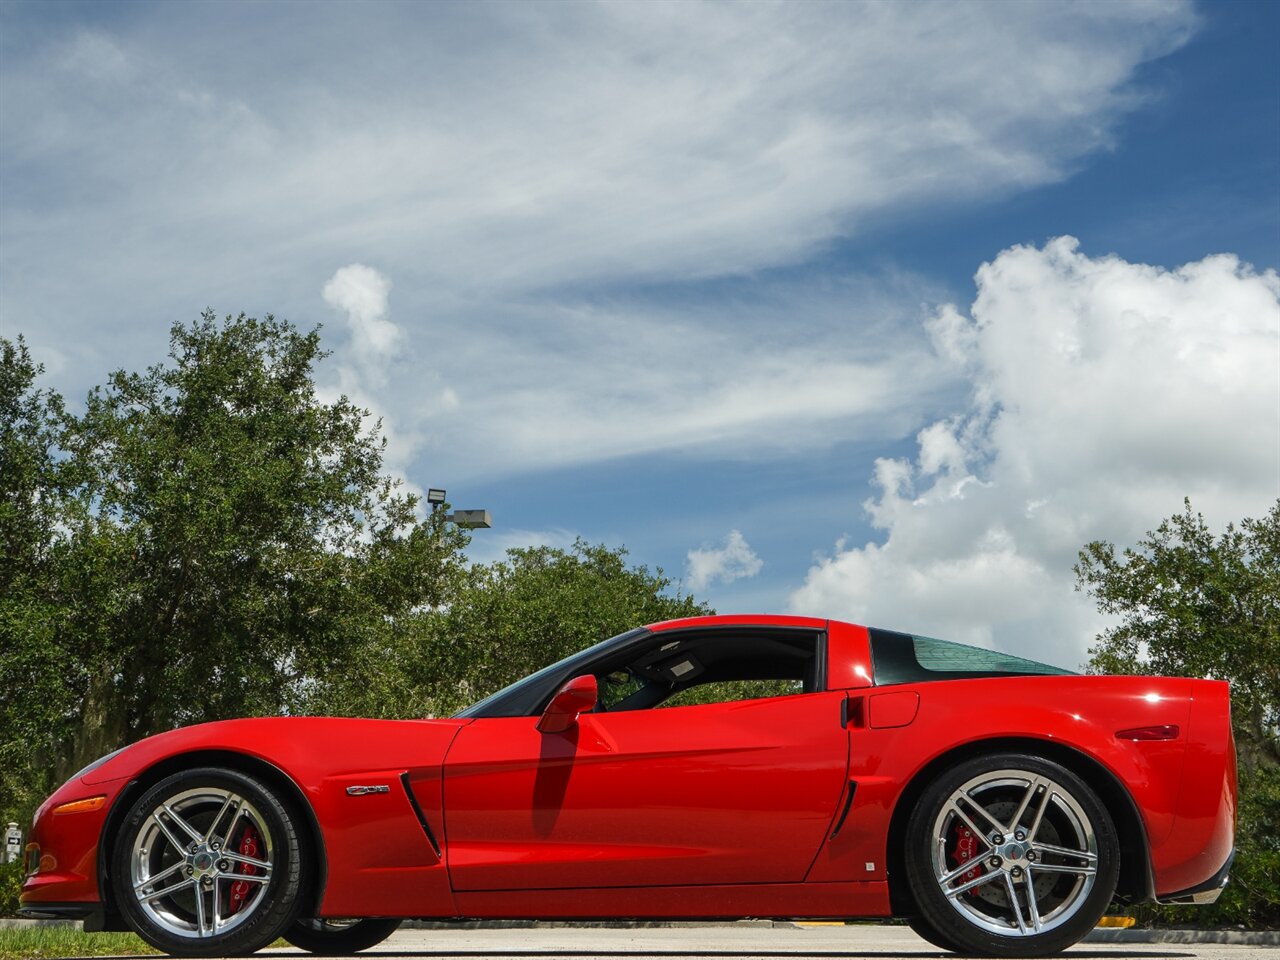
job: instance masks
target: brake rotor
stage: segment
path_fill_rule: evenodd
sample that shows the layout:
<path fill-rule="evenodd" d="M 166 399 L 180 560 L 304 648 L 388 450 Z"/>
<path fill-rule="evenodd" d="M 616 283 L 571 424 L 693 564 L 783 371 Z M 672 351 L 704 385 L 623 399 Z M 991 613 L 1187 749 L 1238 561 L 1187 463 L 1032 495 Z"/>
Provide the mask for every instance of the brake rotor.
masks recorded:
<path fill-rule="evenodd" d="M 981 858 L 977 856 L 977 839 L 968 836 L 971 832 L 962 823 L 958 825 L 958 835 L 952 853 L 958 866 L 971 859 L 977 859 L 978 863 L 974 870 L 963 875 L 966 881 L 975 877 L 984 869 L 981 865 Z M 1003 909 L 1009 908 L 1008 892 L 1005 883 L 991 882 L 976 887 L 969 891 L 965 895 Z M 1000 801 L 983 806 L 991 815 L 1002 821 L 1012 818 L 1018 809 L 1018 803 L 1011 801 Z M 1041 901 L 1048 895 L 1061 877 L 1054 874 L 1042 873 L 1035 877 L 1034 884 L 1037 901 Z M 1058 832 L 1047 817 L 1040 823 L 1038 839 L 1051 844 L 1060 844 Z M 1020 890 L 1026 885 L 1019 883 Z"/>

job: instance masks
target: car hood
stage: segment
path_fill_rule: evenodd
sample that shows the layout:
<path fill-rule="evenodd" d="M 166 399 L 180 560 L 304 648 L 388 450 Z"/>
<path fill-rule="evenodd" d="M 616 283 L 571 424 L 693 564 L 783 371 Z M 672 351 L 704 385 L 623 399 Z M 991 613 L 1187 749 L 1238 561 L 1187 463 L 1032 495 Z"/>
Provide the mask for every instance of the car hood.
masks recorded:
<path fill-rule="evenodd" d="M 329 717 L 266 717 L 210 722 L 164 732 L 136 742 L 103 759 L 79 775 L 83 783 L 90 784 L 135 777 L 150 766 L 187 753 L 238 754 L 251 756 L 287 771 L 309 771 L 313 774 L 342 770 L 428 766 L 439 762 L 456 732 L 470 721 L 453 719 L 425 720 L 383 720 Z"/>

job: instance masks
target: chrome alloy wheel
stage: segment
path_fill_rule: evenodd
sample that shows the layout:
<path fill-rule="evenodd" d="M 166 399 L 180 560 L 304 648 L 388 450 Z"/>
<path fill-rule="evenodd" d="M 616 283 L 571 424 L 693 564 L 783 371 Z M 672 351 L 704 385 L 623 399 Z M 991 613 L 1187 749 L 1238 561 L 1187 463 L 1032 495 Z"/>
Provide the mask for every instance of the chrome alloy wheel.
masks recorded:
<path fill-rule="evenodd" d="M 169 934 L 185 938 L 209 938 L 230 931 L 252 916 L 265 899 L 264 894 L 273 877 L 274 853 L 273 837 L 261 812 L 245 797 L 226 789 L 210 786 L 182 791 L 163 801 L 152 811 L 137 834 L 130 855 L 130 881 L 141 911 L 154 923 Z M 241 850 L 245 846 L 257 849 L 253 854 Z"/>
<path fill-rule="evenodd" d="M 954 790 L 936 817 L 932 828 L 934 876 L 947 900 L 969 923 L 1000 936 L 1029 937 L 1048 932 L 1068 922 L 1088 901 L 1098 870 L 1098 843 L 1094 827 L 1078 800 L 1061 784 L 1048 776 L 1017 769 L 1000 769 L 976 776 Z"/>

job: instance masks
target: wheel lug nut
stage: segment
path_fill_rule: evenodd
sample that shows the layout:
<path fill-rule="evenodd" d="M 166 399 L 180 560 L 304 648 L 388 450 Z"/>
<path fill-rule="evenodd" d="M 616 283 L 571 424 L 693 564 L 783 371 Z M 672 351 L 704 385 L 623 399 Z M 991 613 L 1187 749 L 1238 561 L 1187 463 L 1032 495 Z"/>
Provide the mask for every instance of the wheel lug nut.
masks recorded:
<path fill-rule="evenodd" d="M 194 873 L 194 868 L 189 865 L 186 869 L 186 874 L 191 877 Z"/>
<path fill-rule="evenodd" d="M 1015 866 L 1011 872 L 1013 877 L 1017 878 L 1022 875 L 1022 871 L 1020 867 Z"/>
<path fill-rule="evenodd" d="M 997 856 L 992 856 L 989 860 L 990 865 L 994 868 L 1000 867 L 1002 862 L 1001 858 Z"/>
<path fill-rule="evenodd" d="M 230 868 L 229 862 L 225 860 L 220 860 L 217 865 L 219 870 L 225 872 L 229 870 Z"/>
<path fill-rule="evenodd" d="M 1020 831 L 1015 834 L 1015 839 L 1018 841 L 1023 841 L 1025 838 L 1025 834 Z"/>
<path fill-rule="evenodd" d="M 999 844 L 1004 842 L 1004 837 L 997 833 L 992 835 L 991 840 L 993 844 Z"/>
<path fill-rule="evenodd" d="M 1037 856 L 1034 851 L 1028 851 L 1025 858 L 1029 861 L 1035 861 Z"/>

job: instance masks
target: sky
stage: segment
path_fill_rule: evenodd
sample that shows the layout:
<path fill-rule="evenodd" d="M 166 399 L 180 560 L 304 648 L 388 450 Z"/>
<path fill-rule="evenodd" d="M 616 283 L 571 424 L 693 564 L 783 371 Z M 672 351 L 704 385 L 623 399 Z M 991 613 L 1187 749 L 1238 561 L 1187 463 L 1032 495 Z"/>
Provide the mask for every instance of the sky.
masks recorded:
<path fill-rule="evenodd" d="M 1214 527 L 1266 512 L 1280 490 L 1280 4 L 1219 2 L 975 3 L 32 3 L 0 1 L 0 336 L 22 336 L 73 406 L 113 368 L 137 369 L 164 358 L 169 324 L 214 311 L 280 316 L 321 334 L 332 354 L 316 373 L 325 397 L 347 394 L 383 420 L 390 468 L 412 491 L 444 486 L 456 508 L 489 508 L 495 526 L 475 533 L 469 554 L 486 562 L 515 546 L 593 541 L 620 547 L 722 612 L 799 612 L 951 638 L 1076 667 L 1103 622 L 1070 570 L 1088 540 L 1131 544 L 1190 499 Z"/>

